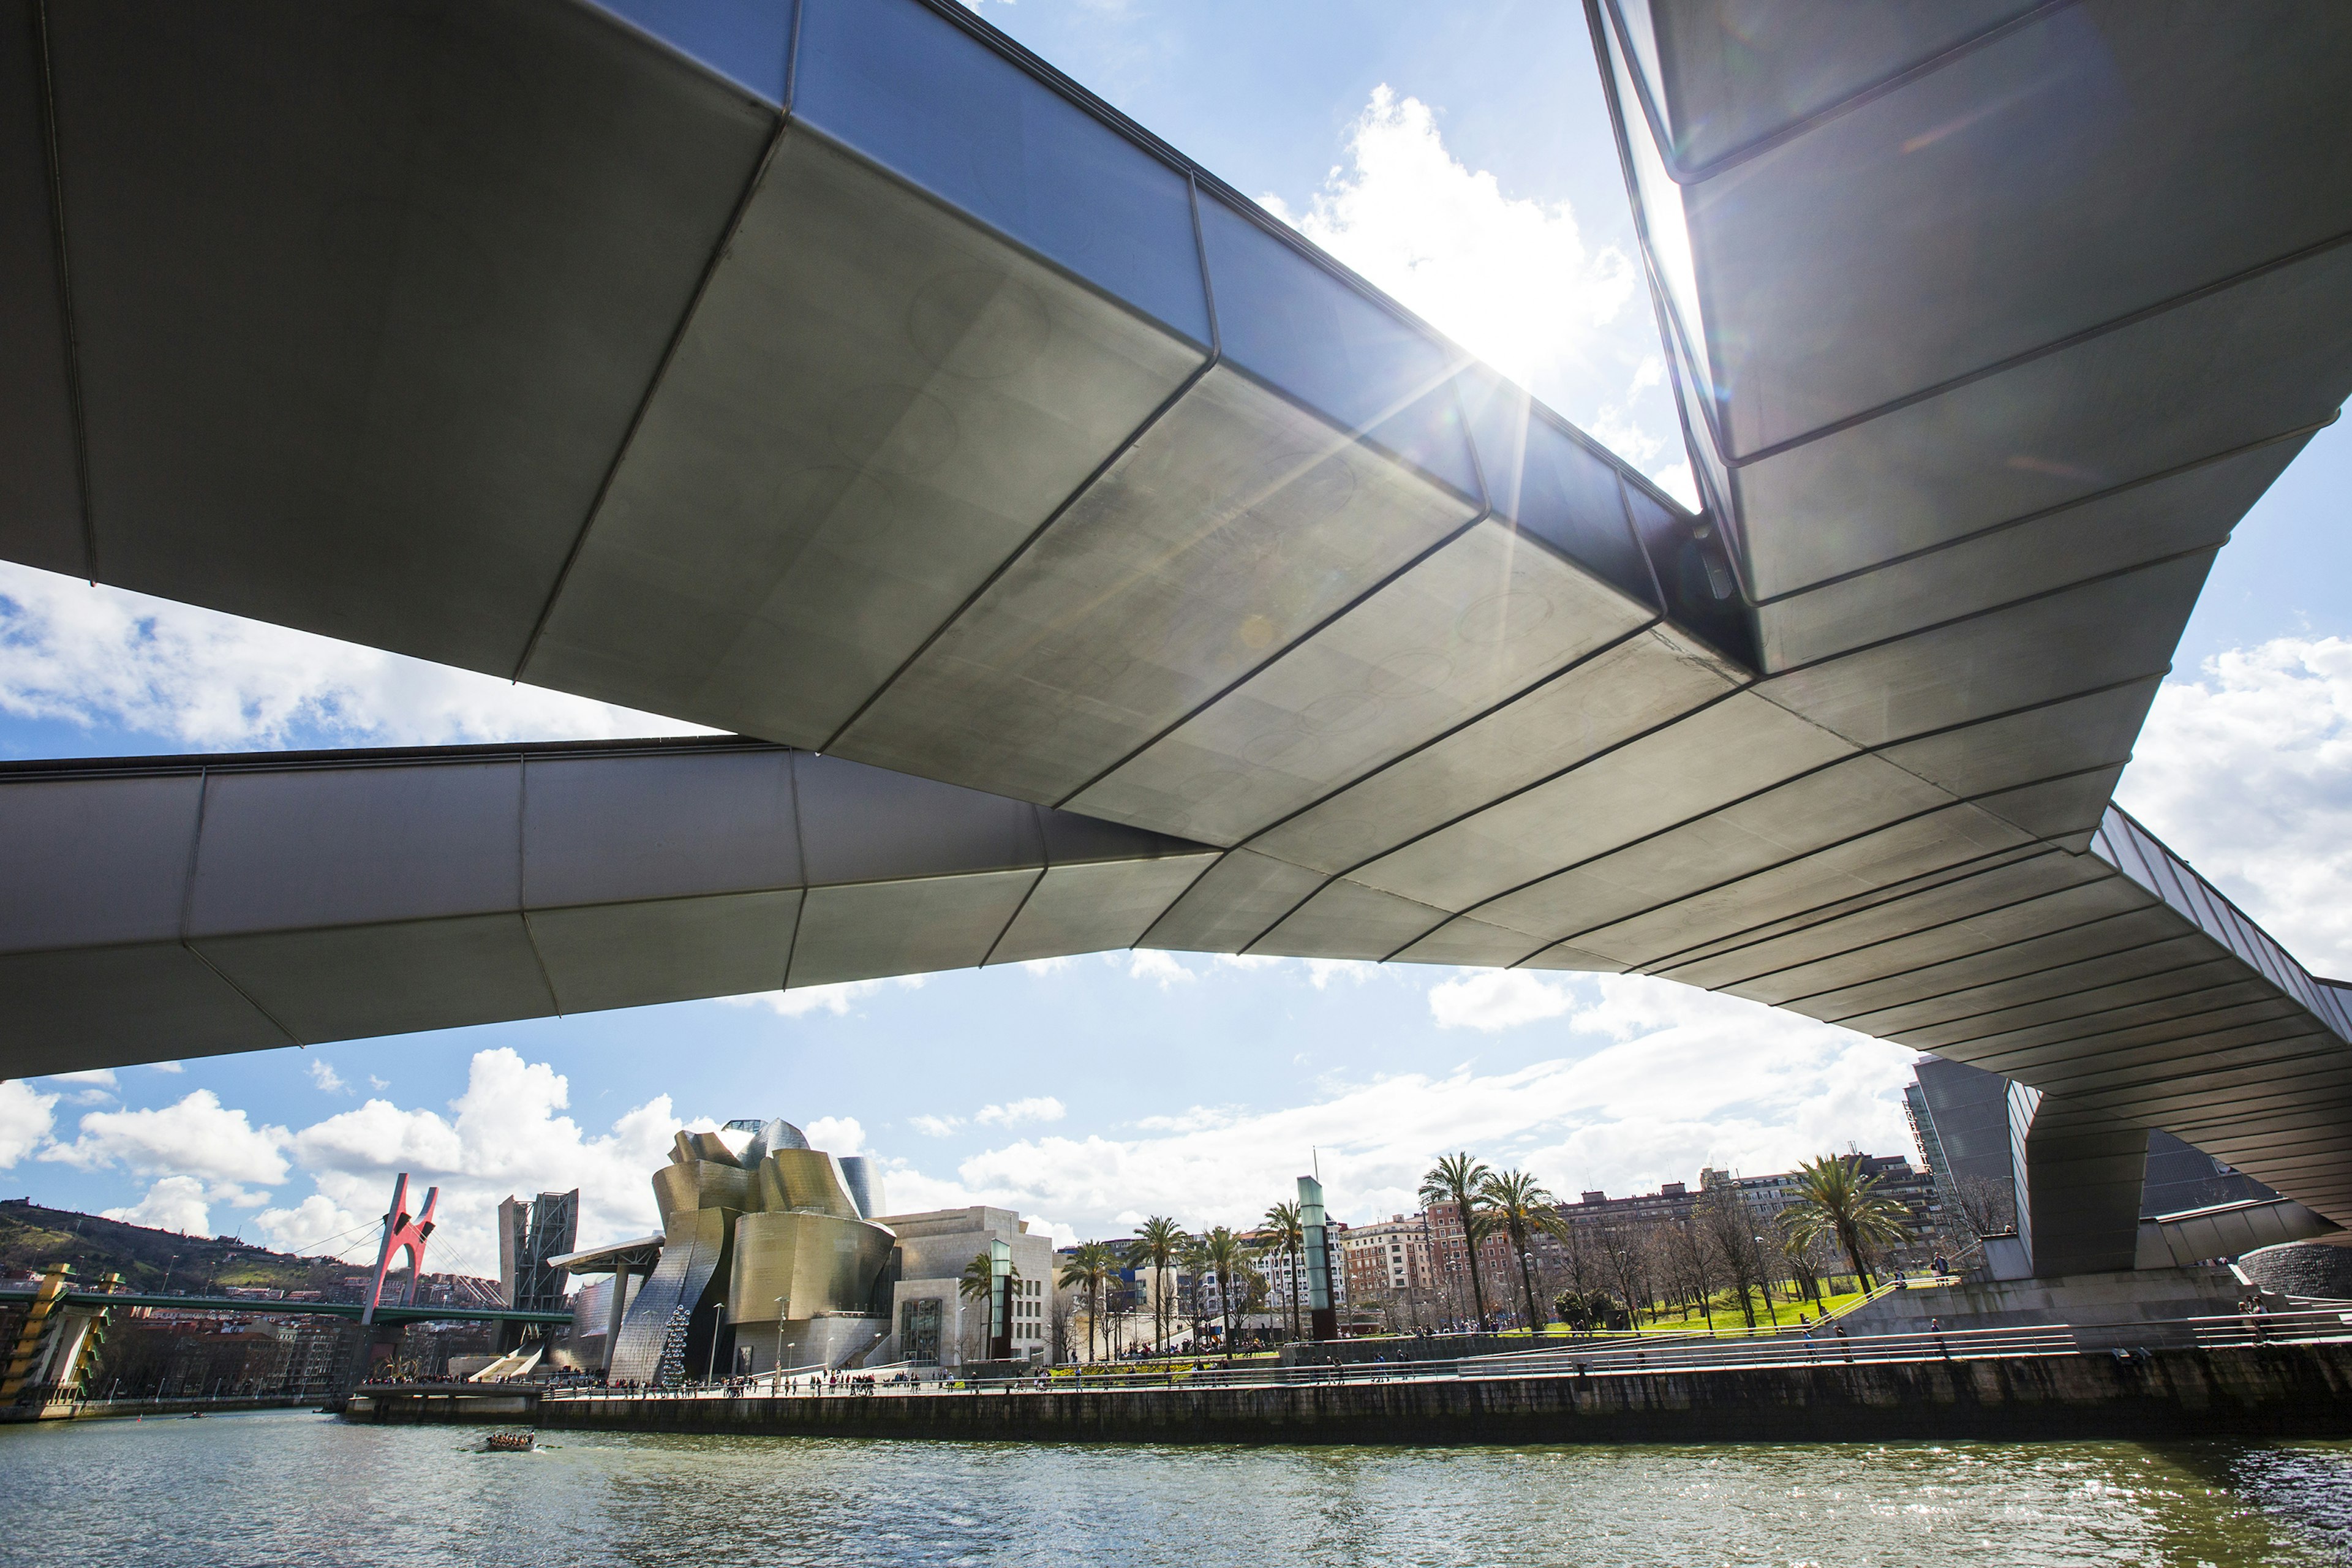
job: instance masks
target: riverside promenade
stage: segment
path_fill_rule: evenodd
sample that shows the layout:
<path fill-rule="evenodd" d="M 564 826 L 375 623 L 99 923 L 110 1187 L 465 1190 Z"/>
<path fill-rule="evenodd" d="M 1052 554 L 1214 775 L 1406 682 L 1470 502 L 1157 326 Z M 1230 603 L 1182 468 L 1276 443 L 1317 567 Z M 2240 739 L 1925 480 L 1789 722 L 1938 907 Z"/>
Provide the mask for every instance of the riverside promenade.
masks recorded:
<path fill-rule="evenodd" d="M 2105 1344 L 2102 1331 L 2072 1327 L 1807 1341 L 1797 1337 L 1549 1351 L 1453 1363 L 1258 1369 L 941 1385 L 880 1385 L 869 1393 L 772 1393 L 761 1388 L 648 1395 L 454 1385 L 362 1387 L 344 1412 L 347 1420 L 528 1422 L 548 1430 L 1038 1442 L 1268 1443 L 1381 1445 L 2352 1436 L 2352 1327 L 2328 1313 L 2323 1321 L 2218 1325 L 2209 1330 L 2136 1325 L 2155 1345 Z"/>

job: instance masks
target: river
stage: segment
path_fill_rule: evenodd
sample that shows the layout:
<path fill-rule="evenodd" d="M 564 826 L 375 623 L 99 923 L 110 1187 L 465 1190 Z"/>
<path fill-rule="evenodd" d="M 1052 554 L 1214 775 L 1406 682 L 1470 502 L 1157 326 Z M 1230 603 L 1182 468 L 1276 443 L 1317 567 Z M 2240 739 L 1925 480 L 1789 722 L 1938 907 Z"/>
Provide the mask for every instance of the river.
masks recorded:
<path fill-rule="evenodd" d="M 246 1564 L 431 1565 L 1051 1563 L 1066 1568 L 1286 1568 L 1291 1565 L 1820 1564 L 1822 1568 L 2033 1564 L 2314 1564 L 2352 1562 L 2352 1443 L 1756 1445 L 1707 1447 L 1398 1448 L 1077 1447 L 550 1434 L 539 1453 L 484 1453 L 478 1428 L 359 1426 L 304 1412 L 0 1426 L 0 1540 L 22 1563 L 222 1568 Z"/>

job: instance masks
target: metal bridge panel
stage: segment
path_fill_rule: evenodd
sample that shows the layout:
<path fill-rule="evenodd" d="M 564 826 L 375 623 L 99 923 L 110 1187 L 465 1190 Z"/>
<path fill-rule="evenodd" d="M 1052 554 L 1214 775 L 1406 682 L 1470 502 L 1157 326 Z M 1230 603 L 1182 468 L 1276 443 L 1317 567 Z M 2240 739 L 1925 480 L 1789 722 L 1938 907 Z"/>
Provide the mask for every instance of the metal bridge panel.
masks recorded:
<path fill-rule="evenodd" d="M 16 0 L 0 7 L 0 342 L 9 346 L 0 367 L 0 554 L 58 573 L 77 574 L 89 570 L 82 524 L 84 502 L 69 363 L 63 281 L 58 269 L 45 99 L 36 0 Z"/>
<path fill-rule="evenodd" d="M 1351 780 L 1648 623 L 1653 614 L 1500 521 L 1489 519 L 1369 597 L 1069 803 L 1077 811 L 1230 846 L 1331 792 L 1334 781 Z"/>
<path fill-rule="evenodd" d="M 297 6 L 238 1 L 152 13 L 109 5 L 48 7 L 81 377 L 103 581 L 501 676 L 510 676 L 647 384 L 772 128 L 772 113 L 580 6 L 509 0 Z"/>
<path fill-rule="evenodd" d="M 1247 849 L 1230 850 L 1206 870 L 1148 931 L 1138 945 L 1175 950 L 1238 952 L 1327 881 L 1325 875 Z"/>
<path fill-rule="evenodd" d="M 1560 867 L 1595 860 L 1650 835 L 1663 835 L 1718 810 L 1727 818 L 1738 809 L 1730 804 L 1851 753 L 1840 739 L 1761 700 L 1741 692 L 1400 848 L 1352 873 L 1370 886 L 1452 910 L 1466 910 Z M 1888 770 L 1886 782 L 1927 795 L 1927 787 Z M 1507 897 L 1486 917 L 1509 926 Z M 1808 781 L 1783 786 L 1794 796 L 1806 793 Z"/>
<path fill-rule="evenodd" d="M 0 954 L 0 994 L 7 998 L 8 1027 L 0 1033 L 0 1079 L 124 1066 L 163 1058 L 159 1053 L 189 1058 L 282 1047 L 293 1041 L 196 953 L 174 942 Z"/>
<path fill-rule="evenodd" d="M 1840 992 L 1856 984 L 1887 984 L 1890 973 L 1924 971 L 1934 984 L 1946 973 L 1941 965 L 2028 943 L 2038 954 L 2048 943 L 2034 939 L 2052 938 L 2108 917 L 2148 907 L 2145 893 L 2111 877 L 1969 915 L 1924 931 L 1893 936 L 1863 948 L 1740 981 L 1726 988 L 1768 1005 Z"/>
<path fill-rule="evenodd" d="M 803 894 L 797 889 L 533 910 L 526 916 L 531 942 L 548 974 L 559 1012 L 572 1013 L 782 989 Z"/>
<path fill-rule="evenodd" d="M 200 850 L 188 899 L 190 934 L 198 937 L 518 910 L 521 903 L 521 769 L 511 758 L 452 764 L 220 773 L 208 777 Z"/>
<path fill-rule="evenodd" d="M 1532 961 L 1542 947 L 1524 933 L 1465 916 L 1455 916 L 1392 956 L 1398 961 L 1421 963 L 1492 967 L 1507 967 Z"/>
<path fill-rule="evenodd" d="M 1449 911 L 1377 889 L 1348 878 L 1334 879 L 1249 949 L 1257 953 L 1379 961 L 1446 921 Z"/>
<path fill-rule="evenodd" d="M 2228 16 L 2192 5 L 2097 1 L 2048 9 L 2030 24 L 1811 127 L 1803 135 L 1684 192 L 1696 269 L 1705 279 L 1731 452 L 1744 453 L 1792 438 L 2245 271 L 2333 236 L 2352 206 L 2352 180 L 2330 150 L 2343 113 L 2335 88 L 2352 68 L 2352 47 L 2325 15 L 2287 3 Z M 2130 395 L 2062 412 L 2057 438 L 2080 454 L 2082 429 L 2126 426 L 2139 410 Z M 2148 199 L 2159 190 L 2196 198 L 2189 222 Z"/>
<path fill-rule="evenodd" d="M 1757 688 L 1762 694 L 1863 745 L 1877 746 L 2162 672 L 2210 563 L 2209 552 L 2140 568 L 1769 679 Z"/>
<path fill-rule="evenodd" d="M 1052 865 L 988 957 L 991 963 L 1025 961 L 1131 947 L 1214 860 L 1211 855 L 1188 855 L 1151 860 Z"/>
<path fill-rule="evenodd" d="M 1792 909 L 1814 909 L 1893 887 L 1915 878 L 2030 843 L 2020 831 L 1969 805 L 1957 805 L 1924 813 L 1788 861 L 1572 936 L 1580 945 L 1633 964 L 1759 927 Z"/>
<path fill-rule="evenodd" d="M 298 1040 L 306 1044 L 542 1016 L 555 1010 L 554 999 L 520 912 L 410 921 L 396 923 L 209 936 L 194 940 L 196 951 Z"/>
<path fill-rule="evenodd" d="M 535 757 L 523 762 L 523 889 L 526 906 L 536 909 L 798 887 L 806 881 L 799 849 L 791 752 L 764 748 L 643 758 L 616 768 L 608 758 Z"/>
<path fill-rule="evenodd" d="M 2238 521 L 2309 439 L 2300 435 L 2140 484 L 2124 486 L 1990 531 L 1929 547 L 1928 551 L 1806 589 L 1758 609 L 1759 634 L 1769 667 L 1794 668 L 1959 616 L 1985 611 L 2128 565 L 2222 544 Z"/>
<path fill-rule="evenodd" d="M 765 172 L 630 440 L 524 678 L 810 748 L 824 746 L 1205 359 L 1196 348 L 806 132 L 789 132 Z"/>
<path fill-rule="evenodd" d="M 1663 627 L 1629 639 L 1328 798 L 1253 840 L 1253 847 L 1301 865 L 1336 874 L 1454 818 L 1582 763 L 1734 690 L 1742 678 Z"/>
<path fill-rule="evenodd" d="M 1476 509 L 1224 367 L 1204 376 L 957 618 L 831 747 L 847 756 L 1044 802 L 1076 793 L 1470 520 Z"/>
<path fill-rule="evenodd" d="M 1037 868 L 812 889 L 803 906 L 786 984 L 793 988 L 980 965 L 1006 930 L 1041 874 Z"/>
<path fill-rule="evenodd" d="M 181 934 L 204 779 L 184 773 L 175 777 L 123 777 L 97 785 L 77 779 L 33 779 L 13 786 L 0 817 L 0 886 L 17 895 L 0 900 L 0 952 L 176 941 Z"/>
<path fill-rule="evenodd" d="M 1948 795 L 1874 757 L 1861 756 L 1836 763 L 1479 906 L 1476 912 L 1494 922 L 1562 938 L 1622 921 L 1669 900 L 1704 895 L 1709 889 L 1833 848 L 1872 831 L 1950 805 Z M 1650 956 L 1650 952 L 1598 946 L 1631 958 Z"/>
<path fill-rule="evenodd" d="M 2024 860 L 2006 862 L 1903 896 L 1745 943 L 1705 951 L 1701 957 L 1654 966 L 1650 972 L 1684 983 L 1713 988 L 1758 980 L 1845 954 L 1867 955 L 1903 937 L 2103 879 L 2105 868 L 2080 857 L 2045 852 Z"/>

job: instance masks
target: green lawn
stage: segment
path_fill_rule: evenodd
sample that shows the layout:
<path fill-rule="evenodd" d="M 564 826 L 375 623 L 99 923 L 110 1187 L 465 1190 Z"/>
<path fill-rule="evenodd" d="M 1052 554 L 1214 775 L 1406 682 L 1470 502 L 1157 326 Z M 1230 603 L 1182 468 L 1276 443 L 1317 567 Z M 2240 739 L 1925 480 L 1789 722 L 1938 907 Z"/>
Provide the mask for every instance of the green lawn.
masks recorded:
<path fill-rule="evenodd" d="M 1800 1314 L 1814 1321 L 1837 1317 L 1865 1300 L 1859 1289 L 1832 1292 L 1825 1290 L 1821 1301 L 1787 1301 L 1776 1294 L 1772 1305 L 1778 1323 L 1759 1300 L 1755 1304 L 1756 1332 L 1765 1334 L 1798 1328 Z M 1646 1313 L 1637 1330 L 1602 1331 L 1586 1338 L 1621 1340 L 1709 1332 L 1706 1316 L 1695 1310 L 1671 1309 L 1654 1321 Z M 1719 1337 L 1745 1337 L 1749 1331 L 1734 1294 L 1727 1290 L 1713 1300 L 1713 1332 Z M 1500 1338 L 1528 1341 L 1528 1349 L 1551 1341 L 1565 1342 L 1574 1337 L 1566 1326 L 1555 1321 L 1537 1335 L 1524 1329 L 1504 1331 Z M 1171 1358 L 1181 1368 L 1201 1363 L 1222 1367 L 1224 1358 L 1214 1351 L 1205 1351 L 1197 1355 L 1181 1355 Z M 1115 1363 L 1118 1369 L 1134 1372 L 1164 1370 L 1166 1361 Z M 1275 1361 L 1276 1352 L 1246 1352 L 1234 1358 L 1235 1363 Z M 1074 1368 L 1055 1368 L 1055 1376 L 1075 1377 Z M 1114 1363 L 1097 1363 L 1098 1370 L 1112 1370 Z"/>
<path fill-rule="evenodd" d="M 1770 1313 L 1752 1297 L 1757 1321 L 1755 1332 L 1765 1333 L 1798 1327 L 1800 1315 L 1817 1321 L 1824 1316 L 1835 1317 L 1864 1300 L 1864 1292 L 1853 1289 L 1832 1293 L 1825 1291 L 1821 1302 L 1790 1302 L 1775 1296 Z M 1591 1337 L 1614 1338 L 1709 1332 L 1707 1317 L 1697 1310 L 1668 1309 L 1661 1319 L 1653 1321 L 1646 1313 L 1637 1330 L 1606 1331 Z M 1744 1336 L 1750 1332 L 1734 1294 L 1727 1290 L 1714 1299 L 1712 1331 L 1719 1337 Z M 1555 1322 L 1543 1331 L 1543 1338 L 1570 1337 L 1567 1326 Z M 1504 1338 L 1538 1338 L 1525 1330 L 1505 1331 Z"/>

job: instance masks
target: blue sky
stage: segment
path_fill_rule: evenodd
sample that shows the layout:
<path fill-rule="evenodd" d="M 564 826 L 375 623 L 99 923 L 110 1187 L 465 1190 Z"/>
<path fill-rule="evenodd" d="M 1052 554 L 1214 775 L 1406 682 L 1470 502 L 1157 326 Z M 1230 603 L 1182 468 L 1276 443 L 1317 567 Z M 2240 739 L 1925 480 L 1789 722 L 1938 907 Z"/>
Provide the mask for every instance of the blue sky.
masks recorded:
<path fill-rule="evenodd" d="M 1154 1211 L 1196 1225 L 1252 1218 L 1317 1158 L 1339 1214 L 1356 1220 L 1410 1207 L 1412 1181 L 1434 1154 L 1457 1146 L 1529 1169 L 1558 1192 L 1643 1188 L 1714 1163 L 1762 1172 L 1850 1142 L 1878 1152 L 1908 1148 L 1897 1101 L 1908 1053 L 1769 1011 L 1654 983 L 1127 953 L 775 997 L 691 1004 L 119 1071 L 102 1080 L 0 1086 L 0 1188 L 63 1205 L 304 1246 L 376 1214 L 394 1169 L 445 1186 L 446 1261 L 490 1267 L 487 1213 L 507 1192 L 583 1185 L 588 1240 L 651 1226 L 647 1175 L 682 1120 L 782 1114 L 887 1162 L 892 1205 L 1005 1202 L 1065 1236 L 1113 1234 Z M 991 0 L 988 17 L 1308 233 L 1670 485 L 1680 459 L 1650 311 L 1631 271 L 1632 231 L 1579 8 L 1556 3 L 1157 4 L 1115 0 Z M 2203 597 L 2121 797 L 2322 973 L 2352 973 L 2352 916 L 2337 913 L 2352 858 L 2352 652 L 2345 520 L 2352 435 L 2325 431 L 2245 521 Z M 643 716 L 0 566 L 0 756 L 52 756 L 658 732 Z"/>

